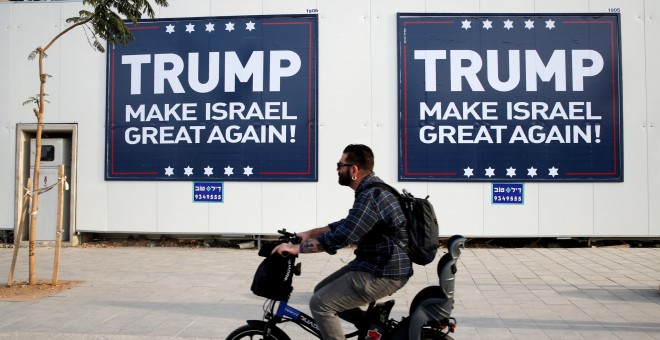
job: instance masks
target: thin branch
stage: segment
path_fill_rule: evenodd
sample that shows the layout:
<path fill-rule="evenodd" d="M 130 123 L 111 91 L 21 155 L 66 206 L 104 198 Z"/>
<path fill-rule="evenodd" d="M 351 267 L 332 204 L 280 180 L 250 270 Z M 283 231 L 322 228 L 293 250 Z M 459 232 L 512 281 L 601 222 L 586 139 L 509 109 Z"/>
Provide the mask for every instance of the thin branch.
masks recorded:
<path fill-rule="evenodd" d="M 44 52 L 50 48 L 59 38 L 68 32 L 76 27 L 83 25 L 93 20 L 94 19 L 94 15 L 91 16 L 85 20 L 74 24 L 61 32 L 51 40 L 49 44 L 44 48 L 43 47 L 42 52 Z"/>

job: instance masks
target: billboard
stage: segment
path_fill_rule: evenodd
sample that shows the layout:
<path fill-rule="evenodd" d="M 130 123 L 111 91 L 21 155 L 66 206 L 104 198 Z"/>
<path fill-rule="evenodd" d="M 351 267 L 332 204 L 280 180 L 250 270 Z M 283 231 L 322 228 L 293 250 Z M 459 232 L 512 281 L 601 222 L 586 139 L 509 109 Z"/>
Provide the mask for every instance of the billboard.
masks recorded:
<path fill-rule="evenodd" d="M 317 181 L 317 112 L 318 28 L 316 15 L 289 15 L 161 19 L 144 21 L 135 26 L 128 24 L 136 40 L 125 46 L 107 47 L 107 97 L 105 179 L 110 180 L 181 180 L 264 181 Z"/>
<path fill-rule="evenodd" d="M 418 14 L 398 14 L 398 21 L 399 179 L 416 181 L 623 181 L 623 145 L 620 26 L 618 14 L 466 14 L 462 15 Z"/>

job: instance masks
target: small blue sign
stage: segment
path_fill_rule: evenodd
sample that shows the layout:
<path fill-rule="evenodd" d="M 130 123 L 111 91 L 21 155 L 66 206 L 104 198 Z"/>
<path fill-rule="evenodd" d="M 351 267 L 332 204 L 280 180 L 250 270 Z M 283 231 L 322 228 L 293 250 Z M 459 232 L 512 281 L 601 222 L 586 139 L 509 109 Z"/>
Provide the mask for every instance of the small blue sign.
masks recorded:
<path fill-rule="evenodd" d="M 492 204 L 524 204 L 524 183 L 492 183 Z"/>
<path fill-rule="evenodd" d="M 214 203 L 223 203 L 224 196 L 223 191 L 223 182 L 193 182 L 193 202 Z"/>

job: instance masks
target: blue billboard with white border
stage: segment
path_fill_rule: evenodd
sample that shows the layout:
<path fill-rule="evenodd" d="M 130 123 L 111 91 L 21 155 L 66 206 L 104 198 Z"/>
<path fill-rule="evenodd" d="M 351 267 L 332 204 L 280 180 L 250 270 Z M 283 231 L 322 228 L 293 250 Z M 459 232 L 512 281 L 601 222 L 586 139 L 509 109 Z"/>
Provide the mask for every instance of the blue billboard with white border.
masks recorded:
<path fill-rule="evenodd" d="M 405 181 L 623 181 L 623 158 L 620 19 L 618 14 L 517 14 L 398 14 L 399 134 L 399 179 Z"/>
<path fill-rule="evenodd" d="M 316 15 L 288 15 L 284 16 L 255 16 L 188 18 L 147 20 L 129 28 L 136 38 L 126 46 L 109 46 L 107 54 L 107 100 L 105 178 L 109 180 L 181 180 L 264 181 L 317 181 L 318 125 L 317 113 L 318 27 Z"/>

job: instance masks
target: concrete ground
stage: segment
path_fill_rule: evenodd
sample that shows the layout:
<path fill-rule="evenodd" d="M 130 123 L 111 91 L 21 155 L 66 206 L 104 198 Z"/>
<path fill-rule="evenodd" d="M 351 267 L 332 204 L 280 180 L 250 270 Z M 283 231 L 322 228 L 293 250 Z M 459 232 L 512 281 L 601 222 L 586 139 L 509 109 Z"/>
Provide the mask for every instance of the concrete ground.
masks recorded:
<path fill-rule="evenodd" d="M 82 284 L 58 295 L 31 302 L 0 302 L 0 339 L 222 339 L 248 319 L 261 319 L 264 299 L 253 295 L 249 288 L 255 270 L 261 260 L 256 251 L 221 248 L 127 247 L 103 248 L 77 248 L 62 248 L 59 280 L 82 280 Z M 660 339 L 660 248 L 543 248 L 491 249 L 467 248 L 463 250 L 457 272 L 455 316 L 458 324 L 454 339 Z M 305 312 L 314 284 L 353 258 L 350 250 L 341 250 L 337 255 L 313 254 L 301 256 L 303 274 L 294 279 L 294 290 L 290 303 Z M 406 313 L 410 302 L 419 290 L 437 282 L 434 263 L 424 267 L 415 266 L 415 274 L 406 287 L 392 296 L 397 300 L 392 315 L 398 319 Z M 45 247 L 36 249 L 39 279 L 51 279 L 54 249 Z M 13 249 L 0 249 L 0 284 L 6 284 Z M 21 247 L 15 280 L 28 280 L 27 249 Z M 312 339 L 309 335 L 293 324 L 283 328 L 294 339 Z"/>

